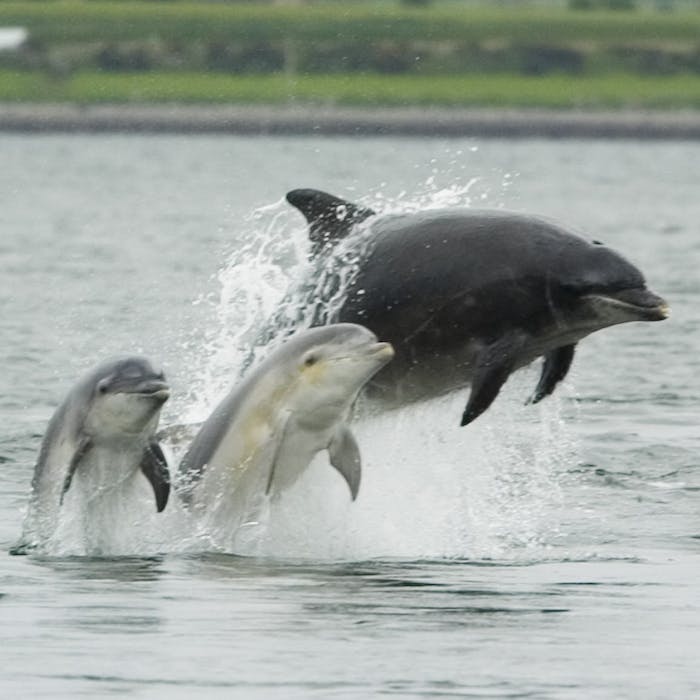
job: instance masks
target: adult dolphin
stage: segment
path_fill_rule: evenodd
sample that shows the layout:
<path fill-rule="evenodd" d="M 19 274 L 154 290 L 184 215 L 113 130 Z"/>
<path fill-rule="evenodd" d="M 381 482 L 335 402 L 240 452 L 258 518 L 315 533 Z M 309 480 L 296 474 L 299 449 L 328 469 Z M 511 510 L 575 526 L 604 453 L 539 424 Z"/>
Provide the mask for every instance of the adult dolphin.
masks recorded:
<path fill-rule="evenodd" d="M 276 349 L 238 385 L 228 394 L 201 427 L 183 458 L 179 470 L 183 486 L 180 494 L 185 502 L 215 530 L 214 536 L 232 537 L 262 493 L 278 494 L 295 483 L 318 451 L 328 450 L 331 465 L 343 476 L 354 501 L 360 485 L 361 469 L 359 448 L 346 423 L 351 406 L 365 383 L 393 357 L 393 350 L 388 343 L 378 342 L 376 336 L 364 327 L 353 324 L 334 324 L 297 333 Z"/>
<path fill-rule="evenodd" d="M 630 321 L 657 321 L 668 317 L 666 301 L 647 289 L 643 274 L 620 254 L 598 242 L 585 240 L 562 226 L 538 217 L 498 210 L 444 209 L 381 217 L 371 210 L 314 189 L 300 189 L 289 192 L 286 199 L 306 217 L 319 275 L 333 273 L 333 254 L 339 243 L 357 248 L 356 270 L 339 305 L 324 317 L 323 300 L 307 299 L 301 303 L 316 304 L 314 323 L 351 322 L 364 324 L 395 347 L 396 357 L 368 386 L 368 394 L 391 406 L 436 396 L 471 384 L 471 393 L 460 423 L 466 426 L 488 408 L 511 373 L 544 355 L 543 371 L 531 400 L 534 404 L 553 392 L 570 368 L 577 342 L 595 330 Z M 339 291 L 330 283 L 317 287 Z"/>
<path fill-rule="evenodd" d="M 170 395 L 164 374 L 143 357 L 124 357 L 104 362 L 86 373 L 70 391 L 52 416 L 42 443 L 32 482 L 32 492 L 22 538 L 12 553 L 21 553 L 47 542 L 55 535 L 64 501 L 76 488 L 78 501 L 86 511 L 84 521 L 86 528 L 91 528 L 98 510 L 108 508 L 108 501 L 138 492 L 144 477 L 150 484 L 155 496 L 156 511 L 161 512 L 167 504 L 170 488 L 170 479 L 165 457 L 155 437 L 161 407 Z"/>

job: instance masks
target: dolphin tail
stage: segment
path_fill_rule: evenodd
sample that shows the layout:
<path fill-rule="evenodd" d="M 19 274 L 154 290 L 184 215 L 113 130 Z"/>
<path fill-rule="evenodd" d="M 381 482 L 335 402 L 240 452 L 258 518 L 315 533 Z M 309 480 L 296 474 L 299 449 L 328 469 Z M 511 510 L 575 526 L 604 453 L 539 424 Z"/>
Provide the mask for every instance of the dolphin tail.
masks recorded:
<path fill-rule="evenodd" d="M 327 244 L 333 244 L 347 236 L 353 226 L 376 214 L 372 209 L 363 207 L 322 191 L 311 189 L 296 189 L 287 193 L 286 200 L 303 214 L 309 225 L 309 237 L 313 246 L 313 254 L 317 253 Z"/>

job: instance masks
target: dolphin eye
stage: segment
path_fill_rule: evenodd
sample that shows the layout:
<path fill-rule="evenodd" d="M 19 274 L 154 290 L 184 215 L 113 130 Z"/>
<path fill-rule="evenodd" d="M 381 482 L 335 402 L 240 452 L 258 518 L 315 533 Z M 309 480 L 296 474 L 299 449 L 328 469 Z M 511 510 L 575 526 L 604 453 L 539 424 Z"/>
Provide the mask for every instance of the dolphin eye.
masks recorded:
<path fill-rule="evenodd" d="M 105 381 L 103 381 L 98 384 L 98 390 L 99 394 L 104 395 L 108 392 L 108 383 Z"/>
<path fill-rule="evenodd" d="M 317 361 L 318 359 L 314 354 L 307 356 L 305 360 L 304 359 L 304 364 L 306 367 L 310 367 L 314 365 Z"/>

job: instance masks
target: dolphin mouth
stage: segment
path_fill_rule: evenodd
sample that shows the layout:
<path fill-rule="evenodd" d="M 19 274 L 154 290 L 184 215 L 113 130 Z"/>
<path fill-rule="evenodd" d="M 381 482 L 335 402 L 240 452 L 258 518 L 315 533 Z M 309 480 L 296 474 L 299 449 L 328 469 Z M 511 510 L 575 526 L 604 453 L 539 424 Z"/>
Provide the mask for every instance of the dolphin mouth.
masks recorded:
<path fill-rule="evenodd" d="M 668 318 L 670 314 L 670 307 L 664 299 L 645 288 L 636 288 L 623 290 L 618 292 L 590 295 L 591 300 L 602 302 L 607 306 L 613 307 L 635 314 L 640 320 L 659 321 Z"/>
<path fill-rule="evenodd" d="M 346 354 L 336 356 L 330 359 L 331 362 L 343 362 L 347 361 L 354 362 L 364 361 L 368 358 L 380 358 L 386 363 L 394 357 L 395 353 L 393 346 L 387 342 L 377 342 L 370 345 L 356 348 Z"/>
<path fill-rule="evenodd" d="M 155 391 L 149 392 L 139 392 L 139 395 L 147 398 L 156 400 L 162 402 L 164 402 L 168 400 L 170 396 L 170 390 L 167 388 Z"/>
<path fill-rule="evenodd" d="M 136 395 L 146 398 L 158 400 L 162 402 L 166 401 L 170 396 L 170 387 L 164 382 L 160 380 L 148 380 L 131 387 L 122 389 L 120 393 Z"/>

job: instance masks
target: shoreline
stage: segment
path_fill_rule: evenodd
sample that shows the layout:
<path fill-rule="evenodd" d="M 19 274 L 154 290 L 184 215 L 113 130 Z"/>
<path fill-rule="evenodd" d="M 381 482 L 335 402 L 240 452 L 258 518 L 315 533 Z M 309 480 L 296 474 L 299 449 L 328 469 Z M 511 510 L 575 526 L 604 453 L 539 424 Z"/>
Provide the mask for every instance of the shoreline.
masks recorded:
<path fill-rule="evenodd" d="M 0 132 L 37 133 L 109 133 L 285 135 L 459 137 L 530 138 L 584 138 L 674 140 L 700 140 L 700 110 L 603 110 L 569 111 L 544 109 L 404 107 L 400 108 L 360 108 L 312 105 L 222 105 L 132 104 L 85 105 L 37 103 L 0 103 Z"/>

